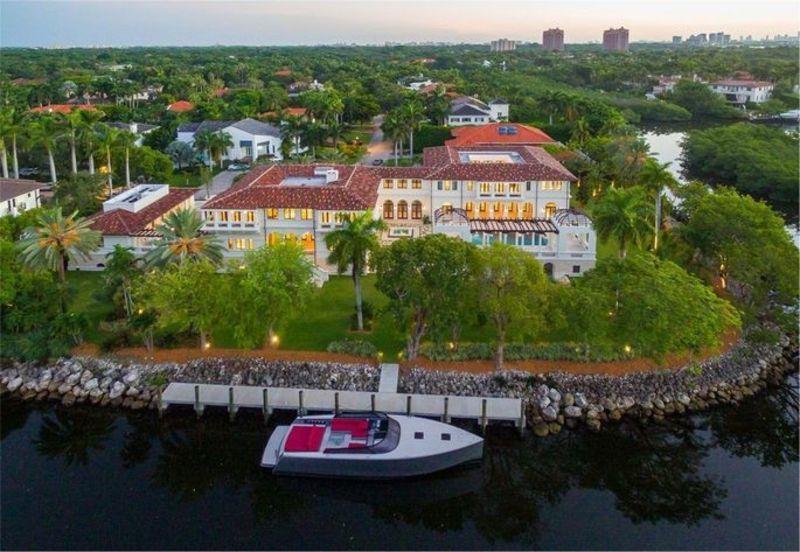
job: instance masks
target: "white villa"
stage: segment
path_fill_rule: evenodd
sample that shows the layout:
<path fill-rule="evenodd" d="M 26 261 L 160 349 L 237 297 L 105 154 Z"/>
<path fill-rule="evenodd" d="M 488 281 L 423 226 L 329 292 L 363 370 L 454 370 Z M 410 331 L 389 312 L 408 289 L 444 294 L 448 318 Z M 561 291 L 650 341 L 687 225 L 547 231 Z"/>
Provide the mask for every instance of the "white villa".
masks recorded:
<path fill-rule="evenodd" d="M 226 151 L 222 158 L 224 160 L 245 160 L 254 161 L 260 157 L 267 157 L 277 161 L 282 160 L 281 146 L 282 142 L 280 129 L 273 125 L 261 122 L 251 118 L 247 118 L 239 121 L 208 121 L 184 123 L 177 128 L 177 140 L 193 145 L 195 137 L 198 133 L 208 131 L 213 133 L 222 132 L 229 134 L 234 145 Z"/>
<path fill-rule="evenodd" d="M 487 104 L 473 97 L 463 96 L 452 100 L 450 110 L 447 116 L 446 123 L 449 126 L 476 125 L 481 125 L 496 122 L 507 121 L 509 117 L 509 104 L 504 100 L 498 98 L 492 100 Z"/>
<path fill-rule="evenodd" d="M 759 104 L 768 101 L 771 97 L 774 85 L 770 82 L 747 79 L 726 79 L 710 83 L 709 86 L 713 91 L 724 96 L 727 101 L 735 105 L 742 106 L 748 103 Z"/>
<path fill-rule="evenodd" d="M 44 184 L 32 180 L 20 179 L 6 179 L 0 178 L 0 216 L 11 215 L 17 216 L 24 211 L 41 206 L 40 191 Z"/>
<path fill-rule="evenodd" d="M 117 245 L 132 249 L 137 255 L 143 255 L 153 247 L 153 242 L 158 240 L 160 236 L 156 228 L 167 214 L 178 209 L 194 209 L 194 196 L 196 188 L 171 188 L 165 184 L 142 184 L 134 187 L 104 202 L 102 211 L 88 217 L 91 228 L 100 232 L 102 236 L 101 247 L 93 253 L 89 259 L 70 266 L 70 269 L 85 270 L 102 270 L 105 266 L 106 256 Z"/>
<path fill-rule="evenodd" d="M 594 230 L 588 217 L 569 208 L 571 183 L 576 178 L 540 147 L 519 145 L 426 147 L 423 166 L 403 168 L 333 165 L 272 165 L 256 167 L 228 190 L 209 200 L 201 207 L 206 230 L 218 234 L 224 244 L 226 257 L 242 257 L 245 251 L 287 240 L 298 242 L 322 271 L 333 272 L 334 268 L 328 265 L 324 237 L 353 214 L 372 209 L 389 227 L 382 237 L 383 243 L 440 232 L 484 246 L 499 241 L 514 245 L 534 255 L 554 278 L 579 275 L 594 266 L 596 243 Z"/>

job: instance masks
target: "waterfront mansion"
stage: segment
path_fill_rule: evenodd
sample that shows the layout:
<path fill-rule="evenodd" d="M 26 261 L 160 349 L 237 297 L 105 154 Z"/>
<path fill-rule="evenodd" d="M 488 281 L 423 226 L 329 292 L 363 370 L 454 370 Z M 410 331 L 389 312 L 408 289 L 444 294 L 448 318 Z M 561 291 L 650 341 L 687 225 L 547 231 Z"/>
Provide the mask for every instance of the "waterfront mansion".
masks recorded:
<path fill-rule="evenodd" d="M 554 278 L 579 275 L 594 266 L 596 242 L 594 230 L 588 217 L 570 208 L 570 185 L 576 178 L 541 147 L 521 145 L 429 147 L 424 150 L 423 166 L 406 168 L 335 165 L 306 165 L 274 164 L 255 167 L 230 188 L 200 205 L 206 231 L 219 235 L 229 258 L 242 257 L 245 251 L 287 240 L 299 243 L 323 273 L 335 270 L 328 263 L 325 236 L 355 214 L 370 209 L 389 226 L 382 236 L 384 244 L 437 232 L 457 237 L 478 245 L 486 245 L 498 241 L 514 245 L 534 255 Z"/>

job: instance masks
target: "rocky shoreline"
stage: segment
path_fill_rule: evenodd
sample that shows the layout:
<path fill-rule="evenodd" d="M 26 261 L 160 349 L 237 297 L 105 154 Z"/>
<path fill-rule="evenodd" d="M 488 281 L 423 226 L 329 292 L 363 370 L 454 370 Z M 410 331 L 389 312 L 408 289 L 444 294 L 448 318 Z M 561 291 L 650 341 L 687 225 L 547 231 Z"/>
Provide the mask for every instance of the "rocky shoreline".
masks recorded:
<path fill-rule="evenodd" d="M 757 344 L 745 337 L 725 354 L 678 369 L 638 373 L 621 376 L 582 375 L 558 372 L 541 374 L 513 371 L 477 375 L 460 372 L 436 372 L 418 368 L 404 369 L 401 375 L 398 392 L 408 393 L 519 397 L 525 399 L 528 422 L 535 434 L 542 437 L 583 424 L 594 430 L 624 417 L 660 422 L 667 416 L 702 410 L 720 404 L 734 403 L 753 395 L 797 366 L 797 342 L 782 334 L 776 344 Z M 61 359 L 46 365 L 13 363 L 4 365 L 0 372 L 0 393 L 18 396 L 25 400 L 56 400 L 67 406 L 80 403 L 136 409 L 157 408 L 161 388 L 169 381 L 369 391 L 377 391 L 381 370 L 373 365 L 312 362 L 269 361 L 257 358 L 201 359 L 184 363 L 146 364 L 101 358 L 77 357 Z"/>

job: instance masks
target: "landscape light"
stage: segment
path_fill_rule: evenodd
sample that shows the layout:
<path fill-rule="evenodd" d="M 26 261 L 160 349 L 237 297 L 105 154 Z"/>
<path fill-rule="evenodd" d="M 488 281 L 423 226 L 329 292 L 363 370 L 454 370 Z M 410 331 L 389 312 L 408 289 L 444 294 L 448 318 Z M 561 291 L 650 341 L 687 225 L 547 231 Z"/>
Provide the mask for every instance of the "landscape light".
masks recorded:
<path fill-rule="evenodd" d="M 448 343 L 448 347 L 451 351 L 452 350 L 455 348 L 455 343 L 451 341 L 451 342 Z"/>
<path fill-rule="evenodd" d="M 273 346 L 277 346 L 279 343 L 279 336 L 276 334 L 274 334 L 270 336 L 270 344 Z"/>
<path fill-rule="evenodd" d="M 630 353 L 632 349 L 630 345 L 625 345 L 624 349 L 626 353 Z"/>
<path fill-rule="evenodd" d="M 204 345 L 205 350 L 210 349 L 211 345 L 211 343 L 210 342 L 206 342 Z"/>

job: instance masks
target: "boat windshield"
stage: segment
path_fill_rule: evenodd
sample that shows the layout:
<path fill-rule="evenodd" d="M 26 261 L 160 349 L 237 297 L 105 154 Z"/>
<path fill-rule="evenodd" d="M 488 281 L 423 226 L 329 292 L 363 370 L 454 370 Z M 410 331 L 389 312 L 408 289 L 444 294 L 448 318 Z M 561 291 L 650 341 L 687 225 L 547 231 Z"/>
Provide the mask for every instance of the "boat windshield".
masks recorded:
<path fill-rule="evenodd" d="M 333 418 L 330 425 L 330 432 L 324 449 L 324 453 L 341 453 L 376 454 L 385 453 L 395 449 L 399 443 L 400 433 L 400 424 L 387 416 L 376 415 L 358 418 L 345 416 Z"/>

